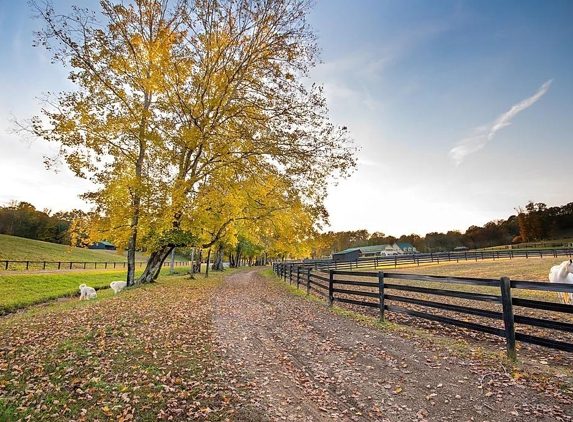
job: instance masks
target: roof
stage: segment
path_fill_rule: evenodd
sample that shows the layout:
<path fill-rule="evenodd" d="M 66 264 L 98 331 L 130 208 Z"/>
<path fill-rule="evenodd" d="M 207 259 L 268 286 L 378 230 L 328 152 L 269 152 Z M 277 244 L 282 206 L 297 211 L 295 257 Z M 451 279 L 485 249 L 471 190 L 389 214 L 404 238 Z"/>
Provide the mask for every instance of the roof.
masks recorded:
<path fill-rule="evenodd" d="M 96 242 L 94 243 L 99 243 L 104 245 L 107 246 L 116 246 L 111 243 L 106 241 L 99 241 L 101 242 Z"/>
<path fill-rule="evenodd" d="M 349 249 L 337 252 L 332 253 L 333 257 L 335 255 L 343 255 L 355 252 L 360 253 L 359 249 L 357 248 L 352 248 L 350 249 Z"/>
<path fill-rule="evenodd" d="M 413 245 L 407 242 L 397 242 L 398 247 L 399 247 L 403 250 L 408 249 L 412 249 L 414 248 Z"/>
<path fill-rule="evenodd" d="M 345 250 L 334 253 L 332 254 L 344 254 L 356 251 L 358 251 L 361 253 L 372 253 L 382 251 L 391 245 L 386 244 L 382 244 L 380 245 L 364 246 L 352 248 L 349 248 Z"/>

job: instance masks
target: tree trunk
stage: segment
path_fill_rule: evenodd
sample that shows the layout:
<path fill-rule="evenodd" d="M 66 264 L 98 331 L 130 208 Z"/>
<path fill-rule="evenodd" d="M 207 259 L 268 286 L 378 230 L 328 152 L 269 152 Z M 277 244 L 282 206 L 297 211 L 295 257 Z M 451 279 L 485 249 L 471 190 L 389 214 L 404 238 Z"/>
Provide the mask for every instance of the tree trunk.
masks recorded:
<path fill-rule="evenodd" d="M 205 277 L 207 278 L 209 275 L 210 257 L 211 255 L 211 248 L 209 248 L 208 251 L 207 259 L 206 264 L 206 270 Z"/>
<path fill-rule="evenodd" d="M 222 271 L 224 270 L 223 265 L 223 261 L 224 253 L 222 246 L 219 246 L 215 254 L 215 256 L 212 267 L 212 270 L 218 271 Z"/>
<path fill-rule="evenodd" d="M 144 109 L 142 113 L 141 120 L 139 127 L 138 141 L 139 145 L 138 152 L 138 158 L 135 165 L 135 173 L 137 184 L 131 193 L 132 197 L 132 201 L 133 212 L 131 220 L 131 227 L 132 231 L 129 239 L 128 250 L 128 260 L 127 285 L 128 287 L 135 284 L 135 253 L 137 245 L 137 235 L 141 202 L 140 184 L 142 180 L 142 176 L 143 166 L 145 158 L 146 148 L 145 138 L 147 133 L 147 121 L 146 114 L 150 107 L 152 98 L 149 92 L 145 90 L 144 97 Z M 140 283 L 141 277 L 137 282 Z"/>
<path fill-rule="evenodd" d="M 195 274 L 196 273 L 195 262 L 195 248 L 193 247 L 191 251 L 191 255 L 190 260 L 191 266 L 190 270 L 191 274 Z"/>
<path fill-rule="evenodd" d="M 172 246 L 164 246 L 159 250 L 152 253 L 147 263 L 147 265 L 143 273 L 136 282 L 137 284 L 150 283 L 154 282 L 157 278 L 161 270 L 162 265 L 165 260 L 170 254 L 174 247 Z"/>
<path fill-rule="evenodd" d="M 170 270 L 170 272 L 171 276 L 174 272 L 175 254 L 175 249 L 177 248 L 173 248 L 173 250 L 171 252 Z"/>
<path fill-rule="evenodd" d="M 134 224 L 136 225 L 132 228 L 132 232 L 129 239 L 128 249 L 127 264 L 127 286 L 133 286 L 135 282 L 135 251 L 137 236 L 137 223 Z"/>
<path fill-rule="evenodd" d="M 202 250 L 198 250 L 200 251 L 197 254 L 197 263 L 196 261 L 197 269 L 196 273 L 201 273 L 202 254 Z"/>

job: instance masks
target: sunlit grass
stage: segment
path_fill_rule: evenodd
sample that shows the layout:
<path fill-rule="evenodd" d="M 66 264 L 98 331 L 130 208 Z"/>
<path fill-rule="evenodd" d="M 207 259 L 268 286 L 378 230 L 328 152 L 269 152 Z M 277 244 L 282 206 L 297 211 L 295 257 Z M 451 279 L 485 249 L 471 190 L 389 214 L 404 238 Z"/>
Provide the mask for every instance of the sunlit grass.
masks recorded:
<path fill-rule="evenodd" d="M 116 280 L 126 280 L 126 270 L 103 270 L 93 271 L 77 271 L 46 273 L 21 273 L 0 275 L 0 315 L 34 304 L 69 296 L 79 296 L 79 284 L 85 284 L 98 290 L 98 296 L 96 300 L 114 294 L 109 287 L 110 282 Z M 175 274 L 185 274 L 189 269 L 181 267 L 175 267 Z M 169 274 L 169 267 L 162 269 L 162 275 Z M 143 270 L 137 270 L 136 276 L 140 274 Z"/>

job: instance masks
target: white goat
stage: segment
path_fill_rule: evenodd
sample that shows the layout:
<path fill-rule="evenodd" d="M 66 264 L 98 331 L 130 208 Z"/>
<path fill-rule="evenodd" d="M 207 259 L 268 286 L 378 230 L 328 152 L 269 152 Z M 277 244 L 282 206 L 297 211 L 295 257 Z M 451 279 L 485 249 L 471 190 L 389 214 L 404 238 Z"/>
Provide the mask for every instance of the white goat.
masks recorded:
<path fill-rule="evenodd" d="M 116 294 L 122 290 L 127 286 L 127 282 L 125 281 L 113 281 L 110 283 L 110 287 L 114 290 L 114 294 Z"/>
<path fill-rule="evenodd" d="M 550 269 L 549 276 L 549 281 L 553 283 L 564 283 L 573 284 L 573 260 L 572 259 L 561 262 L 563 263 L 554 266 Z M 558 292 L 561 303 L 566 304 L 573 304 L 573 293 Z"/>
<path fill-rule="evenodd" d="M 82 284 L 79 286 L 80 292 L 80 300 L 84 299 L 87 300 L 91 299 L 95 299 L 97 296 L 96 290 L 92 287 L 87 286 L 86 284 Z"/>

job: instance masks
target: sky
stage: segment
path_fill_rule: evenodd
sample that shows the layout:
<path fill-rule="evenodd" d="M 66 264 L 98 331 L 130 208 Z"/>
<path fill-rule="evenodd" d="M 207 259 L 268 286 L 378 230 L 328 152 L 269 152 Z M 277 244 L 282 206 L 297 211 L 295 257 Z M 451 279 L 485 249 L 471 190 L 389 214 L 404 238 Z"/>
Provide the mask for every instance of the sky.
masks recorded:
<path fill-rule="evenodd" d="M 358 148 L 358 167 L 352 176 L 330 187 L 326 204 L 331 224 L 324 229 L 336 231 L 365 229 L 395 236 L 460 230 L 508 217 L 531 201 L 557 207 L 573 201 L 573 152 L 573 2 L 569 0 L 488 1 L 438 0 L 318 0 L 307 21 L 315 28 L 321 50 L 321 63 L 311 70 L 310 81 L 323 85 L 333 123 L 347 127 Z M 42 93 L 70 89 L 66 68 L 51 64 L 47 51 L 32 47 L 33 33 L 42 23 L 33 19 L 25 1 L 0 0 L 0 207 L 14 200 L 30 202 L 39 210 L 63 211 L 90 206 L 77 197 L 92 187 L 88 182 L 76 178 L 63 166 L 56 171 L 44 169 L 44 155 L 54 155 L 56 147 L 41 140 L 24 139 L 11 131 L 13 119 L 24 120 L 39 113 Z M 53 0 L 56 10 L 66 12 L 77 0 Z M 80 3 L 97 5 L 97 1 L 84 0 Z"/>

